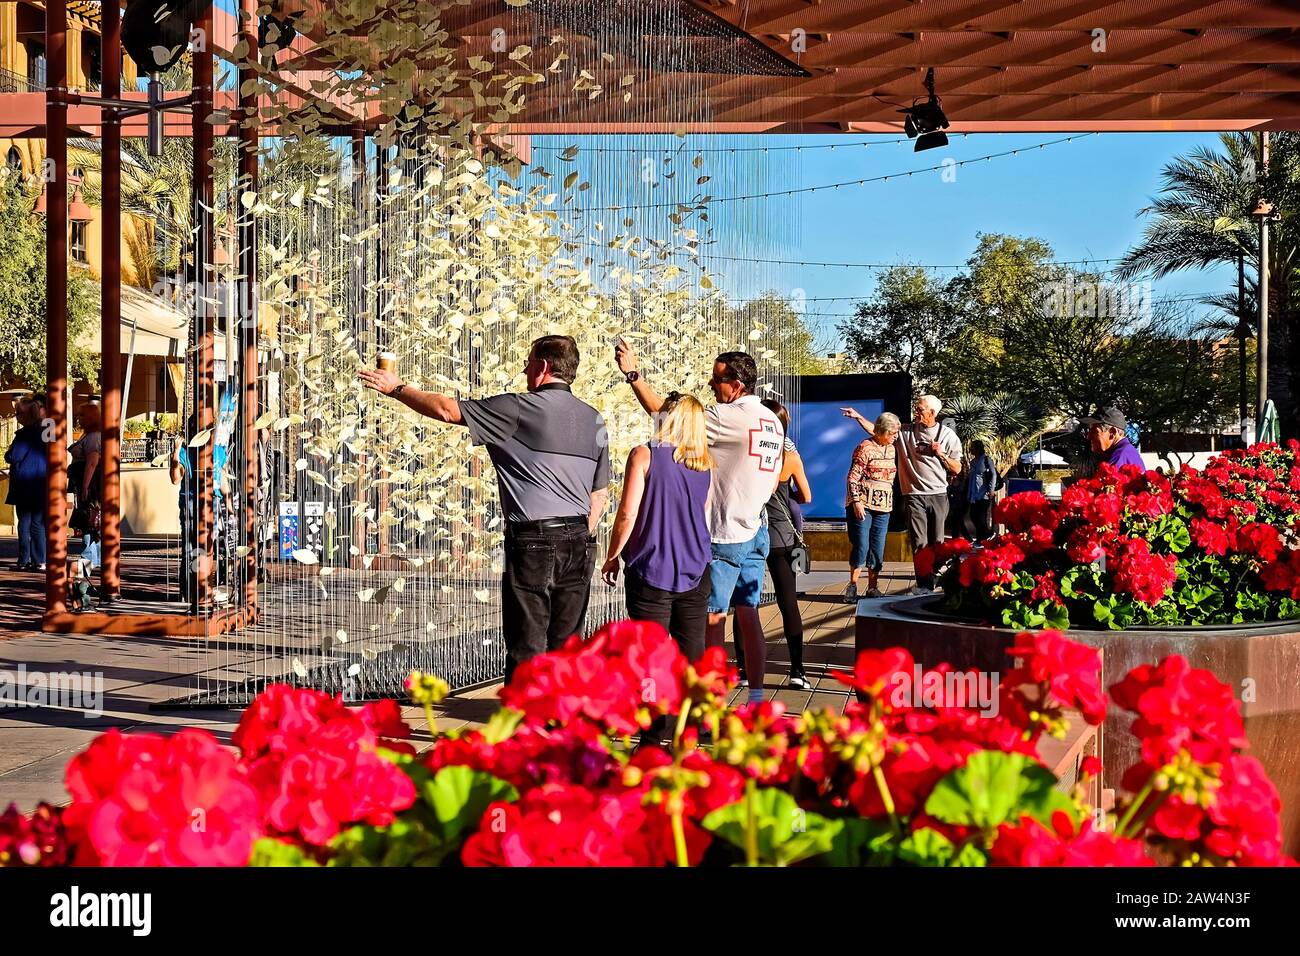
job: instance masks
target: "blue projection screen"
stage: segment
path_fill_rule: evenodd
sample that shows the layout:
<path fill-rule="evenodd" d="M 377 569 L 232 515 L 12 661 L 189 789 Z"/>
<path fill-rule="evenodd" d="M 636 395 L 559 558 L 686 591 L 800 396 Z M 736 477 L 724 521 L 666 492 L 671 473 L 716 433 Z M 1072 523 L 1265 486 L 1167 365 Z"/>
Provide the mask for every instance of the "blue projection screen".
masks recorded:
<path fill-rule="evenodd" d="M 811 519 L 845 520 L 844 505 L 847 475 L 854 450 L 860 442 L 871 436 L 855 421 L 843 416 L 841 407 L 852 407 L 871 422 L 886 409 L 883 398 L 839 401 L 808 401 L 791 403 L 792 430 L 795 443 L 803 461 L 811 487 L 813 499 L 811 504 L 802 506 L 804 516 Z"/>

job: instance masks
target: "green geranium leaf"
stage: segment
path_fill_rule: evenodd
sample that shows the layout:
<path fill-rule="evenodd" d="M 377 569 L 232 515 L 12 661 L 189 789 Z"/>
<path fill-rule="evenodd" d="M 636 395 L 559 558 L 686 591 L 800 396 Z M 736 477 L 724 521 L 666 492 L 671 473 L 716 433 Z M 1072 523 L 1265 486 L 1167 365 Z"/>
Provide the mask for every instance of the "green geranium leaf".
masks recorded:
<path fill-rule="evenodd" d="M 484 727 L 482 732 L 484 740 L 490 744 L 498 744 L 510 738 L 518 727 L 524 716 L 522 711 L 503 707 L 495 712 Z"/>
<path fill-rule="evenodd" d="M 321 865 L 306 854 L 296 845 L 272 838 L 264 837 L 255 841 L 248 865 L 252 867 L 317 867 Z"/>
<path fill-rule="evenodd" d="M 414 761 L 403 767 L 416 785 L 417 803 L 388 825 L 381 827 L 357 825 L 339 834 L 331 844 L 334 854 L 329 865 L 340 867 L 385 866 L 437 866 L 457 851 L 470 831 L 477 826 L 488 806 L 495 801 L 512 801 L 519 797 L 513 786 L 487 773 L 462 766 L 444 767 L 434 773 Z"/>
<path fill-rule="evenodd" d="M 1094 568 L 1090 565 L 1077 565 L 1066 571 L 1061 577 L 1059 589 L 1062 596 L 1069 599 L 1079 599 L 1094 598 L 1098 596 L 1096 576 Z"/>
<path fill-rule="evenodd" d="M 897 848 L 895 835 L 887 820 L 847 817 L 833 821 L 840 824 L 832 839 L 831 848 L 815 860 L 819 864 L 834 867 L 875 867 L 892 865 Z"/>
<path fill-rule="evenodd" d="M 1068 629 L 1070 625 L 1070 618 L 1068 608 L 1062 604 L 1057 604 L 1049 600 L 1045 600 L 1039 605 L 1046 627 L 1063 631 Z"/>
<path fill-rule="evenodd" d="M 801 808 L 790 794 L 775 788 L 757 788 L 755 795 L 755 810 L 757 818 L 757 847 L 760 860 L 771 865 L 783 866 L 831 852 L 845 823 L 842 819 L 830 819 Z M 745 848 L 749 812 L 747 800 L 743 798 L 713 811 L 702 820 L 703 827 L 741 849 Z"/>
<path fill-rule="evenodd" d="M 971 843 L 964 843 L 959 851 L 947 837 L 937 831 L 927 827 L 911 832 L 899 845 L 898 862 L 924 867 L 981 867 L 987 865 L 987 856 Z"/>
<path fill-rule="evenodd" d="M 468 829 L 476 826 L 491 802 L 518 800 L 519 794 L 512 785 L 488 773 L 462 766 L 442 767 L 419 791 L 420 800 L 428 806 L 441 829 L 441 836 L 445 841 L 454 842 Z"/>
<path fill-rule="evenodd" d="M 930 828 L 923 828 L 909 834 L 900 844 L 898 852 L 898 862 L 925 867 L 946 867 L 954 854 L 954 846 L 947 837 Z"/>
<path fill-rule="evenodd" d="M 925 812 L 943 822 L 974 827 L 988 831 L 1005 822 L 1018 820 L 1026 814 L 1049 825 L 1053 812 L 1064 809 L 1077 822 L 1077 810 L 1067 796 L 1056 789 L 1057 780 L 1053 774 L 1032 758 L 1022 754 L 997 751 L 980 751 L 970 756 L 965 765 L 950 772 L 937 783 L 925 805 Z"/>

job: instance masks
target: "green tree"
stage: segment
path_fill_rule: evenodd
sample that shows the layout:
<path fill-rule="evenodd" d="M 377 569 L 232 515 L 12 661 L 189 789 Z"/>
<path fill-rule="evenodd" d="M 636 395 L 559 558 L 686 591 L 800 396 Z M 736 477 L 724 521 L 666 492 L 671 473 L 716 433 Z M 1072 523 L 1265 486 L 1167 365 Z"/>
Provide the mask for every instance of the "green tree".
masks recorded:
<path fill-rule="evenodd" d="M 1023 396 L 1009 392 L 1000 392 L 988 396 L 969 394 L 958 395 L 945 401 L 943 418 L 960 438 L 968 458 L 971 441 L 982 440 L 999 474 L 1004 475 L 1015 465 L 1023 449 L 1060 420 L 1045 414 Z"/>
<path fill-rule="evenodd" d="M 1199 147 L 1165 165 L 1161 192 L 1142 213 L 1148 217 L 1142 241 L 1127 253 L 1116 274 L 1124 279 L 1143 275 L 1158 277 L 1178 271 L 1235 263 L 1243 255 L 1249 273 L 1258 274 L 1259 258 L 1258 229 L 1250 215 L 1261 195 L 1273 202 L 1281 218 L 1271 228 L 1268 270 L 1270 285 L 1270 355 L 1269 394 L 1278 407 L 1284 436 L 1300 434 L 1300 330 L 1296 329 L 1300 320 L 1300 132 L 1272 133 L 1271 163 L 1266 176 L 1256 166 L 1257 133 L 1221 133 L 1219 148 Z M 1216 304 L 1236 303 L 1235 290 Z M 1252 305 L 1248 318 L 1253 322 L 1256 309 Z M 1249 295 L 1256 288 L 1252 276 Z"/>
<path fill-rule="evenodd" d="M 1120 285 L 1094 273 L 1070 269 L 1054 262 L 1051 245 L 1036 239 L 983 233 L 963 272 L 942 285 L 918 266 L 900 266 L 883 273 L 873 298 L 859 305 L 856 320 L 841 327 L 850 354 L 869 368 L 908 372 L 916 390 L 949 398 L 968 393 L 986 400 L 1003 392 L 1040 411 L 1042 420 L 1079 415 L 1103 404 L 1117 404 L 1146 429 L 1216 427 L 1233 413 L 1237 359 L 1217 344 L 1218 335 L 1199 332 L 1187 315 L 1151 298 L 1148 287 Z"/>
<path fill-rule="evenodd" d="M 895 265 L 881 274 L 873 297 L 857 305 L 855 317 L 839 325 L 847 353 L 860 366 L 871 371 L 902 372 L 912 376 L 914 391 L 948 394 L 966 390 L 980 364 L 979 344 L 970 338 L 957 287 L 940 283 L 930 272 L 916 265 Z"/>
<path fill-rule="evenodd" d="M 7 386 L 21 386 L 40 391 L 46 381 L 46 279 L 45 218 L 32 212 L 40 189 L 12 171 L 0 172 L 0 381 Z M 99 360 L 97 353 L 76 346 L 77 339 L 95 327 L 99 311 L 99 287 L 82 268 L 70 269 L 68 293 L 68 351 L 72 374 L 78 378 L 95 381 Z"/>
<path fill-rule="evenodd" d="M 761 336 L 756 343 L 775 352 L 779 358 L 782 370 L 788 374 L 805 375 L 822 374 L 826 371 L 820 354 L 828 349 L 820 346 L 814 334 L 788 300 L 775 291 L 769 291 L 732 310 L 732 320 L 738 323 L 735 327 L 744 328 L 752 327 L 755 332 L 760 332 Z"/>

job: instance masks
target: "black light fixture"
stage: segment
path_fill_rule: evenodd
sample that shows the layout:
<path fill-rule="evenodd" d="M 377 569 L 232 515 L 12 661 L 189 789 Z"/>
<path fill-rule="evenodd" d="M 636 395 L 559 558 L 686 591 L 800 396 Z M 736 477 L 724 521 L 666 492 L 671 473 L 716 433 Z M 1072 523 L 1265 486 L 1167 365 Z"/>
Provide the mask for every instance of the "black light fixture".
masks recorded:
<path fill-rule="evenodd" d="M 898 110 L 905 114 L 904 130 L 908 138 L 917 140 L 914 152 L 948 145 L 948 137 L 941 131 L 949 127 L 950 123 L 942 109 L 940 100 L 934 93 L 934 68 L 928 68 L 924 84 L 929 95 L 927 101 Z"/>
<path fill-rule="evenodd" d="M 203 7 L 207 5 L 203 0 L 128 0 L 121 21 L 121 39 L 123 47 L 142 73 L 151 75 L 163 72 L 175 64 L 186 50 L 190 42 L 193 25 Z"/>
<path fill-rule="evenodd" d="M 305 9 L 305 5 L 295 0 L 272 0 L 269 11 L 259 16 L 259 50 L 274 69 L 276 54 L 281 51 L 289 49 L 298 35 L 296 24 Z"/>

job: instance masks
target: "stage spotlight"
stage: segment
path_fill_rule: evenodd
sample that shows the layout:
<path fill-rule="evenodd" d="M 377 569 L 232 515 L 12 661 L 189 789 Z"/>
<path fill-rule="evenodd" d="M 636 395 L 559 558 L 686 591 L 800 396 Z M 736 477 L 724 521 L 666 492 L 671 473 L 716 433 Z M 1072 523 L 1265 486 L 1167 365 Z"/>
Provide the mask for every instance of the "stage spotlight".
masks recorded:
<path fill-rule="evenodd" d="M 951 126 L 942 108 L 940 99 L 934 94 L 934 72 L 932 68 L 927 71 L 924 84 L 929 95 L 927 101 L 898 110 L 905 114 L 904 130 L 908 138 L 917 140 L 915 152 L 947 145 L 949 139 L 940 131 Z"/>
<path fill-rule="evenodd" d="M 948 138 L 944 132 L 940 131 L 936 131 L 919 135 L 913 152 L 919 152 L 929 149 L 942 147 L 948 145 Z"/>

